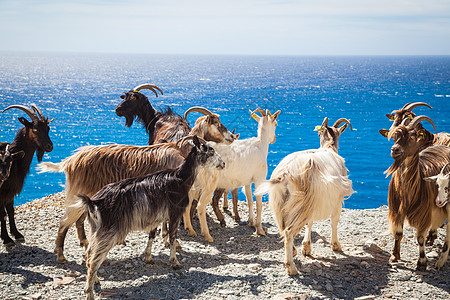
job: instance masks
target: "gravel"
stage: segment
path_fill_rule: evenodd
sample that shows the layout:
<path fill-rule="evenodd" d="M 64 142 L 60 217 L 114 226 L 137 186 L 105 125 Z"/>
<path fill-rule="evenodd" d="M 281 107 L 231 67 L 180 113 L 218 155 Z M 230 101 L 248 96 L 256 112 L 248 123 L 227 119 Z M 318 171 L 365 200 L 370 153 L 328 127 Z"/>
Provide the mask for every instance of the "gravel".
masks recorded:
<path fill-rule="evenodd" d="M 268 235 L 264 237 L 254 235 L 254 229 L 245 224 L 237 225 L 229 214 L 225 214 L 227 228 L 220 227 L 210 207 L 208 223 L 215 243 L 206 243 L 202 237 L 189 237 L 181 227 L 178 236 L 183 249 L 177 255 L 184 268 L 174 271 L 168 266 L 169 249 L 164 246 L 160 237 L 155 240 L 153 247 L 154 265 L 146 265 L 141 254 L 146 246 L 147 234 L 138 232 L 129 234 L 125 245 L 116 246 L 109 252 L 107 262 L 99 270 L 100 284 L 95 287 L 95 295 L 103 299 L 340 299 L 450 299 L 450 272 L 448 266 L 438 272 L 434 266 L 444 242 L 445 229 L 439 229 L 438 237 L 433 246 L 426 246 L 429 261 L 427 272 L 415 271 L 418 250 L 414 229 L 406 227 L 401 251 L 402 261 L 390 265 L 388 261 L 394 242 L 388 231 L 386 205 L 377 209 L 355 210 L 343 209 L 338 230 L 343 252 L 332 252 L 330 245 L 330 220 L 314 223 L 312 237 L 312 257 L 304 257 L 299 250 L 296 262 L 300 272 L 296 277 L 289 277 L 283 267 L 284 249 L 271 213 L 266 204 L 263 208 L 263 223 Z M 85 268 L 83 250 L 79 245 L 74 228 L 69 229 L 65 245 L 66 264 L 57 264 L 53 249 L 59 220 L 64 212 L 64 193 L 59 193 L 16 207 L 16 217 L 18 228 L 25 236 L 26 242 L 11 248 L 0 247 L 0 299 L 84 299 Z M 248 217 L 245 203 L 239 202 L 242 221 Z M 294 242 L 299 249 L 304 232 L 302 231 Z M 200 233 L 198 219 L 194 219 L 194 229 Z"/>

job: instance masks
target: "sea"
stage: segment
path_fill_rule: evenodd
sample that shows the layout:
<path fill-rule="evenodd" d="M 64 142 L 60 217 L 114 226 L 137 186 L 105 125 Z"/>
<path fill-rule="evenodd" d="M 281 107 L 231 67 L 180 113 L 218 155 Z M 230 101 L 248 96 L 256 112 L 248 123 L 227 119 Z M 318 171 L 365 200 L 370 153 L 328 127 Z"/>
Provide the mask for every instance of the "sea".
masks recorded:
<path fill-rule="evenodd" d="M 268 177 L 279 162 L 291 152 L 319 148 L 319 139 L 314 129 L 327 116 L 331 124 L 343 117 L 351 120 L 353 130 L 347 129 L 340 138 L 339 154 L 345 158 L 355 193 L 345 201 L 344 207 L 352 209 L 376 208 L 387 203 L 388 180 L 383 172 L 391 165 L 390 147 L 393 143 L 380 135 L 377 130 L 390 127 L 391 123 L 385 115 L 409 102 L 426 102 L 434 108 L 418 107 L 414 111 L 417 115 L 425 114 L 433 120 L 438 131 L 450 132 L 450 56 L 209 56 L 175 55 L 102 54 L 2 52 L 0 56 L 0 110 L 14 104 L 30 105 L 34 103 L 41 109 L 44 115 L 55 119 L 51 124 L 50 137 L 54 145 L 53 151 L 44 155 L 43 161 L 58 162 L 74 153 L 77 148 L 87 145 L 122 144 L 146 145 L 148 137 L 143 127 L 136 122 L 131 128 L 124 127 L 125 119 L 115 115 L 115 107 L 120 103 L 122 94 L 143 83 L 153 83 L 163 90 L 164 95 L 157 97 L 150 91 L 143 91 L 155 108 L 163 109 L 169 106 L 180 115 L 191 106 L 203 106 L 220 115 L 221 122 L 231 130 L 235 127 L 241 139 L 257 136 L 257 124 L 250 116 L 249 110 L 259 108 L 268 109 L 272 112 L 279 111 L 276 143 L 270 145 L 268 157 L 269 170 Z M 65 174 L 44 173 L 38 174 L 35 169 L 38 161 L 35 157 L 21 193 L 15 200 L 15 206 L 64 190 Z M 0 141 L 11 141 L 22 126 L 17 117 L 27 117 L 22 111 L 14 109 L 0 114 Z M 192 125 L 200 115 L 193 113 L 188 117 Z M 245 195 L 240 191 L 239 199 L 245 202 Z M 427 122 L 423 122 L 427 129 L 433 130 Z"/>

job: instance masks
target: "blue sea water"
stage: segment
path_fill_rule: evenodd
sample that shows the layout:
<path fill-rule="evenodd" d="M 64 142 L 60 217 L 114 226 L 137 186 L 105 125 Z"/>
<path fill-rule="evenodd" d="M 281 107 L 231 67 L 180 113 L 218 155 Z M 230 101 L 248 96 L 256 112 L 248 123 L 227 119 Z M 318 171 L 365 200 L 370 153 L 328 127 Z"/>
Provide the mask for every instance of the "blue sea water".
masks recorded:
<path fill-rule="evenodd" d="M 80 146 L 114 143 L 145 145 L 148 137 L 140 124 L 134 124 L 131 129 L 124 126 L 125 119 L 116 116 L 114 110 L 120 99 L 120 95 L 139 84 L 148 82 L 158 85 L 165 93 L 157 99 L 150 91 L 144 91 L 153 105 L 160 108 L 170 107 L 181 115 L 188 107 L 200 105 L 220 114 L 223 124 L 241 134 L 241 139 L 256 135 L 257 123 L 249 118 L 249 109 L 261 108 L 282 111 L 278 119 L 277 142 L 269 147 L 269 175 L 283 157 L 292 152 L 319 147 L 319 139 L 313 129 L 326 117 L 332 122 L 341 117 L 351 119 L 353 131 L 348 130 L 341 136 L 339 153 L 344 157 L 356 193 L 344 203 L 346 208 L 374 208 L 387 203 L 388 180 L 383 173 L 391 164 L 390 149 L 392 142 L 385 139 L 377 131 L 382 128 L 389 128 L 390 122 L 385 115 L 409 102 L 421 101 L 429 103 L 434 109 L 420 107 L 415 109 L 416 114 L 426 114 L 434 120 L 438 131 L 450 132 L 450 56 L 390 57 L 308 57 L 190 56 L 30 53 L 0 53 L 0 109 L 15 104 L 37 104 L 45 115 L 56 119 L 51 125 L 50 136 L 54 144 L 54 150 L 44 156 L 44 161 L 58 162 L 71 154 Z M 64 174 L 36 173 L 37 160 L 34 159 L 22 192 L 15 200 L 17 205 L 63 190 L 65 181 Z M 27 115 L 18 110 L 10 110 L 0 115 L 0 141 L 12 141 L 21 124 L 16 118 Z M 196 117 L 194 113 L 189 119 L 192 124 Z M 425 126 L 431 130 L 431 126 L 424 121 Z M 241 192 L 240 199 L 245 199 Z"/>

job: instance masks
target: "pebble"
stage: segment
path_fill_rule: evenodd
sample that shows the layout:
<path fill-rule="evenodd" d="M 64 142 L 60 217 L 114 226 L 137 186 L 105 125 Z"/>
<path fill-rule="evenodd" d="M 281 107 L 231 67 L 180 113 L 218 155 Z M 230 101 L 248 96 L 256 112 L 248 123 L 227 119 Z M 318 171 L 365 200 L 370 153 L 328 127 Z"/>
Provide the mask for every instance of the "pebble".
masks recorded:
<path fill-rule="evenodd" d="M 299 271 L 299 276 L 290 277 L 283 266 L 284 248 L 268 205 L 264 202 L 262 221 L 267 230 L 267 237 L 253 236 L 254 230 L 247 225 L 236 224 L 230 215 L 226 214 L 227 227 L 222 229 L 208 205 L 209 225 L 215 243 L 206 243 L 200 233 L 198 219 L 194 219 L 193 225 L 199 236 L 190 238 L 181 227 L 178 233 L 183 250 L 177 254 L 183 268 L 174 272 L 168 263 L 169 249 L 163 245 L 160 235 L 155 239 L 152 250 L 154 264 L 145 264 L 142 259 L 142 253 L 147 241 L 146 233 L 130 233 L 127 238 L 127 245 L 114 247 L 108 254 L 109 264 L 102 265 L 99 271 L 101 283 L 95 290 L 96 298 L 133 299 L 231 299 L 355 299 L 362 300 L 394 298 L 423 299 L 449 299 L 445 278 L 450 278 L 450 268 L 446 267 L 439 271 L 434 268 L 435 258 L 433 252 L 440 253 L 445 235 L 445 228 L 438 228 L 438 239 L 433 247 L 427 246 L 428 268 L 426 272 L 413 271 L 418 257 L 415 230 L 405 226 L 400 262 L 389 264 L 388 259 L 393 247 L 393 237 L 387 233 L 387 207 L 370 210 L 355 210 L 343 209 L 339 223 L 338 234 L 344 252 L 333 252 L 329 245 L 331 237 L 329 221 L 315 222 L 312 234 L 312 257 L 306 257 L 301 254 L 301 242 L 304 230 L 294 240 L 299 254 L 293 259 Z M 78 245 L 75 230 L 69 230 L 65 245 L 65 254 L 69 262 L 64 265 L 56 264 L 53 252 L 55 237 L 60 217 L 64 214 L 63 192 L 16 207 L 17 224 L 27 241 L 7 251 L 0 246 L 0 299 L 32 299 L 32 295 L 39 295 L 39 299 L 83 299 L 86 270 L 83 251 Z M 53 277 L 72 279 L 70 283 L 57 286 L 53 284 Z M 246 220 L 248 216 L 247 206 L 239 202 L 241 218 Z"/>

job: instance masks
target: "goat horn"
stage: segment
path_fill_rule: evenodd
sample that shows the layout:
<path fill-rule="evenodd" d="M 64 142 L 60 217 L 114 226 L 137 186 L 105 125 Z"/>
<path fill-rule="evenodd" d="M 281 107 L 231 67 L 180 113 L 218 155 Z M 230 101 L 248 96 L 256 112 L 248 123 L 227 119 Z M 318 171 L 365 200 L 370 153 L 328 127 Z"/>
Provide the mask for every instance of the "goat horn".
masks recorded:
<path fill-rule="evenodd" d="M 441 172 L 441 174 L 446 175 L 450 174 L 450 163 L 447 163 L 443 168 Z"/>
<path fill-rule="evenodd" d="M 33 109 L 37 114 L 41 120 L 44 120 L 45 119 L 40 109 L 34 104 L 31 105 L 31 106 Z"/>
<path fill-rule="evenodd" d="M 5 150 L 6 155 L 7 155 L 11 154 L 9 152 L 9 144 L 7 144 Z"/>
<path fill-rule="evenodd" d="M 327 127 L 328 125 L 328 117 L 325 117 L 322 123 L 321 128 Z"/>
<path fill-rule="evenodd" d="M 133 90 L 134 91 L 138 92 L 143 89 L 148 89 L 155 93 L 156 97 L 158 97 L 158 94 L 156 90 L 154 89 L 156 89 L 161 92 L 161 95 L 163 95 L 163 93 L 161 89 L 155 85 L 153 84 L 145 83 L 147 84 L 142 84 L 135 87 Z"/>
<path fill-rule="evenodd" d="M 415 108 L 419 106 L 426 106 L 431 109 L 433 108 L 428 104 L 424 102 L 416 102 L 414 103 L 407 103 L 402 109 L 406 110 L 411 111 Z"/>
<path fill-rule="evenodd" d="M 201 113 L 205 115 L 213 115 L 213 113 L 209 110 L 203 107 L 197 106 L 196 107 L 192 107 L 187 110 L 183 115 L 183 119 L 186 120 L 189 113 L 193 112 L 197 112 Z"/>
<path fill-rule="evenodd" d="M 177 147 L 181 148 L 186 141 L 193 140 L 194 136 L 195 135 L 190 135 L 186 136 L 182 138 L 176 143 Z M 198 139 L 200 143 L 204 144 L 208 143 L 202 138 L 197 136 Z"/>
<path fill-rule="evenodd" d="M 351 130 L 352 130 L 352 126 L 350 122 L 351 121 L 345 118 L 341 118 L 339 119 L 334 123 L 333 127 L 338 128 L 340 124 L 344 123 L 344 122 L 348 124 L 349 125 Z"/>
<path fill-rule="evenodd" d="M 413 120 L 412 119 L 408 126 L 410 128 L 415 128 L 421 121 L 425 120 L 431 123 L 436 133 L 437 131 L 434 122 L 427 116 L 423 115 L 415 117 Z"/>
<path fill-rule="evenodd" d="M 253 114 L 257 112 L 262 113 L 260 114 L 264 117 L 267 116 L 266 110 L 265 112 L 263 109 L 259 108 L 250 113 Z"/>
<path fill-rule="evenodd" d="M 33 121 L 36 120 L 36 121 L 39 120 L 35 112 L 29 108 L 23 105 L 11 105 L 3 110 L 2 113 L 10 109 L 15 108 L 19 109 L 25 112 Z"/>

